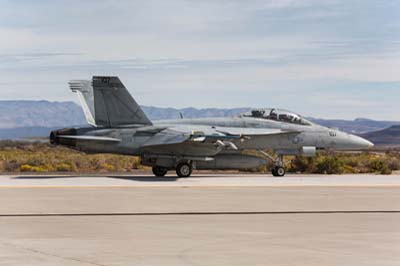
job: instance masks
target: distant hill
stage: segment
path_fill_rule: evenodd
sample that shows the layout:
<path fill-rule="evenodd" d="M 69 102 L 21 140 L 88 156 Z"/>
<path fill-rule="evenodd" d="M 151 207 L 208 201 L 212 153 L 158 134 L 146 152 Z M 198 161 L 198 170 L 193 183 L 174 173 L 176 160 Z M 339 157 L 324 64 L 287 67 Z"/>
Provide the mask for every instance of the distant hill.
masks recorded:
<path fill-rule="evenodd" d="M 393 145 L 397 146 L 400 145 L 400 125 L 395 125 L 388 128 L 382 130 L 361 134 L 361 136 L 369 140 L 375 144 L 375 145 L 386 146 Z"/>
<path fill-rule="evenodd" d="M 20 128 L 16 128 L 0 129 L 0 140 L 10 139 L 14 140 L 28 138 L 44 137 L 48 137 L 51 131 L 57 129 L 57 127 L 24 127 Z"/>
<path fill-rule="evenodd" d="M 84 115 L 80 106 L 73 102 L 60 102 L 38 101 L 0 101 L 0 129 L 24 128 L 31 127 L 59 127 L 75 125 L 80 125 L 87 124 Z M 142 106 L 144 112 L 148 115 L 151 120 L 172 119 L 179 118 L 181 112 L 185 118 L 212 117 L 221 117 L 230 116 L 247 111 L 251 108 L 236 108 L 228 109 L 208 108 L 204 109 L 188 108 L 179 109 L 171 108 L 165 108 Z"/>
<path fill-rule="evenodd" d="M 389 127 L 393 125 L 400 124 L 400 122 L 390 121 L 379 121 L 363 118 L 358 118 L 354 120 L 336 120 L 338 119 L 333 120 L 313 118 L 307 118 L 313 122 L 327 127 L 336 128 L 340 130 L 345 132 L 358 134 L 368 132 L 375 131 Z"/>
<path fill-rule="evenodd" d="M 0 128 L 42 127 L 59 127 L 65 125 L 75 125 L 86 124 L 86 122 L 81 107 L 73 102 L 60 102 L 38 101 L 0 101 Z"/>
<path fill-rule="evenodd" d="M 0 101 L 0 139 L 15 139 L 27 137 L 42 136 L 47 136 L 50 129 L 81 125 L 85 125 L 86 123 L 81 107 L 73 102 L 26 101 Z M 247 111 L 251 109 L 247 107 L 241 108 L 219 109 L 221 108 L 209 108 L 199 109 L 190 107 L 181 109 L 171 108 L 163 108 L 146 106 L 142 106 L 144 112 L 148 115 L 151 120 L 172 119 L 176 119 L 180 117 L 180 112 L 186 118 L 213 117 L 222 117 L 233 116 Z M 372 131 L 377 131 L 400 123 L 392 121 L 378 121 L 360 118 L 353 120 L 334 120 L 311 118 L 307 119 L 319 124 L 352 133 L 362 133 Z"/>

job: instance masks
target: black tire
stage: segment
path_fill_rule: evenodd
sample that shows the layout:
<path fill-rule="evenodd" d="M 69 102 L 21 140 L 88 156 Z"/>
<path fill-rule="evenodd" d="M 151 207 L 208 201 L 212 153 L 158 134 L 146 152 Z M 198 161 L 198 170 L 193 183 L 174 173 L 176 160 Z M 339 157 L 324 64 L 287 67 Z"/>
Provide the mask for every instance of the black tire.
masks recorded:
<path fill-rule="evenodd" d="M 271 172 L 273 176 L 277 176 L 277 174 L 275 168 L 273 168 L 272 167 Z"/>
<path fill-rule="evenodd" d="M 167 169 L 159 166 L 153 166 L 152 169 L 153 174 L 158 177 L 162 177 L 166 175 L 168 171 Z"/>
<path fill-rule="evenodd" d="M 283 167 L 277 166 L 279 167 L 276 167 L 274 168 L 275 176 L 281 177 L 285 175 L 286 171 L 285 173 L 285 168 Z"/>
<path fill-rule="evenodd" d="M 181 162 L 183 163 L 179 163 L 176 168 L 176 172 L 179 178 L 180 177 L 188 177 L 190 176 L 192 172 L 192 168 L 191 164 L 190 164 L 186 162 Z"/>

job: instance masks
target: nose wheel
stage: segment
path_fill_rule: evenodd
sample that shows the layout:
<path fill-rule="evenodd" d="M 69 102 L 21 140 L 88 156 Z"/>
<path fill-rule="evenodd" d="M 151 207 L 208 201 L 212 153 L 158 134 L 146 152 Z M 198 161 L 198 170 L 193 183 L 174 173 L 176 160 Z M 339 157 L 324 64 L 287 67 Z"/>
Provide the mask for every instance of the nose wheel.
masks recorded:
<path fill-rule="evenodd" d="M 284 167 L 280 166 L 276 166 L 272 168 L 271 171 L 273 176 L 281 177 L 285 175 L 286 172 Z"/>

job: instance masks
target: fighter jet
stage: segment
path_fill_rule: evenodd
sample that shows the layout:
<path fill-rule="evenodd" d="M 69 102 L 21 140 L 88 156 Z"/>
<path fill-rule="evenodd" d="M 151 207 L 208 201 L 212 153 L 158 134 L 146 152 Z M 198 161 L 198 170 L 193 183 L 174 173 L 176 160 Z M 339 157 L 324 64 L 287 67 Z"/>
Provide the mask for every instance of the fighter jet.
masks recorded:
<path fill-rule="evenodd" d="M 257 109 L 232 117 L 187 119 L 184 118 L 151 122 L 117 76 L 95 76 L 90 80 L 74 80 L 69 82 L 70 89 L 78 94 L 87 121 L 90 126 L 81 128 L 69 128 L 52 131 L 50 135 L 50 143 L 57 145 L 61 145 L 87 153 L 111 153 L 137 156 L 141 157 L 141 164 L 152 167 L 155 176 L 165 176 L 169 170 L 175 170 L 178 177 L 189 177 L 194 169 L 248 169 L 257 167 L 267 164 L 267 160 L 271 160 L 273 165 L 271 171 L 274 176 L 285 176 L 285 166 L 283 162 L 283 155 L 294 155 L 313 156 L 320 150 L 361 150 L 373 147 L 372 143 L 360 137 L 315 124 L 295 113 L 286 110 L 273 108 L 269 109 Z M 247 155 L 246 150 L 254 150 L 259 152 L 260 156 Z M 266 151 L 273 151 L 274 156 Z"/>

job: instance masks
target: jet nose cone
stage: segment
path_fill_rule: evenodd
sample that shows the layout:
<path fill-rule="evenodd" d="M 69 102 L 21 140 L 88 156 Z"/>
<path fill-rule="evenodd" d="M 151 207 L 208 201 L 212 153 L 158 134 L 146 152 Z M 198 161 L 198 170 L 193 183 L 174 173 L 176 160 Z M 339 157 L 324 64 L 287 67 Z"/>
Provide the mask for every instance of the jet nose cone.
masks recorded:
<path fill-rule="evenodd" d="M 366 148 L 370 148 L 374 147 L 374 144 L 373 143 L 369 141 L 364 139 L 367 143 L 365 144 L 369 147 Z"/>
<path fill-rule="evenodd" d="M 352 135 L 352 138 L 355 145 L 356 147 L 357 145 L 358 149 L 368 149 L 373 147 L 374 145 L 373 143 L 363 138 L 358 136 Z"/>
<path fill-rule="evenodd" d="M 359 136 L 347 133 L 338 131 L 334 132 L 337 133 L 332 137 L 331 135 L 330 139 L 332 139 L 332 148 L 338 150 L 348 150 L 350 151 L 365 150 L 369 149 L 375 145 L 371 142 Z"/>

